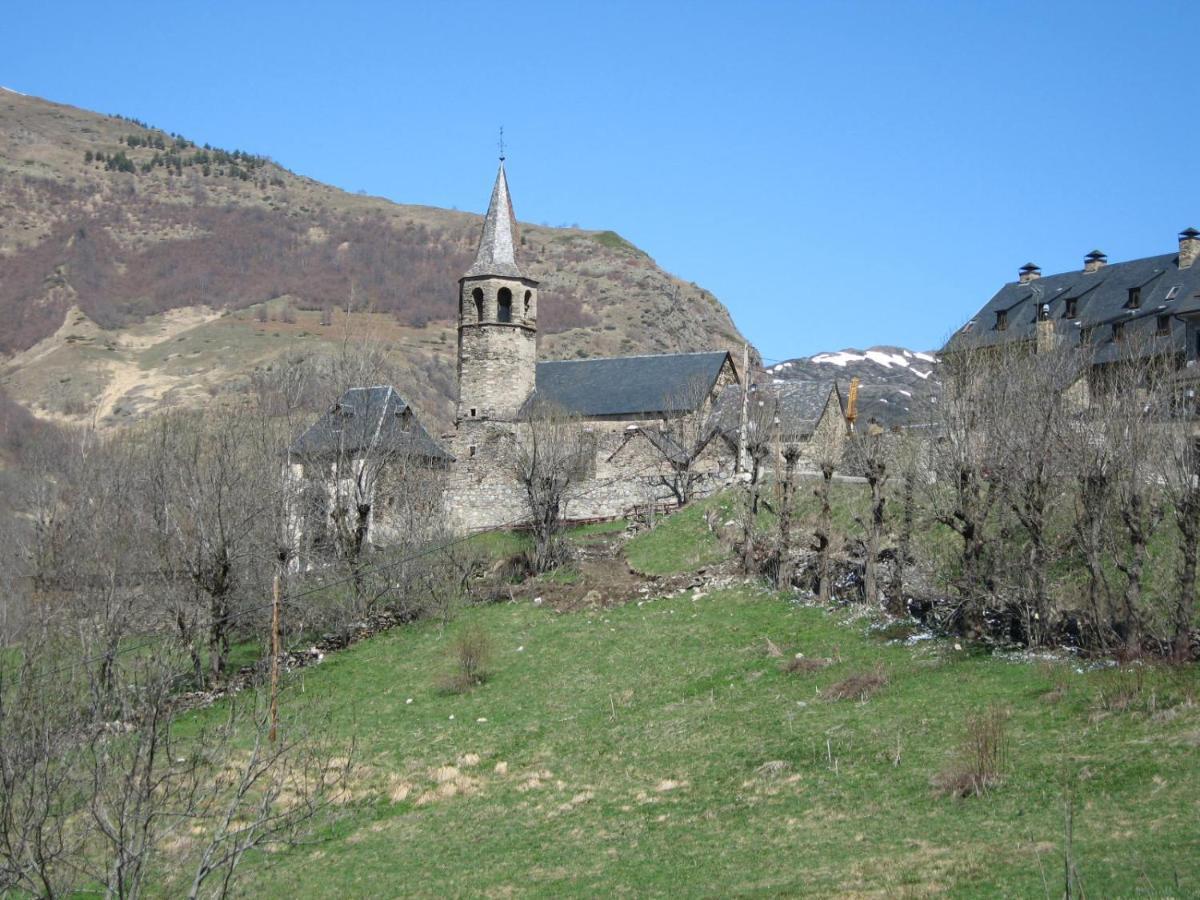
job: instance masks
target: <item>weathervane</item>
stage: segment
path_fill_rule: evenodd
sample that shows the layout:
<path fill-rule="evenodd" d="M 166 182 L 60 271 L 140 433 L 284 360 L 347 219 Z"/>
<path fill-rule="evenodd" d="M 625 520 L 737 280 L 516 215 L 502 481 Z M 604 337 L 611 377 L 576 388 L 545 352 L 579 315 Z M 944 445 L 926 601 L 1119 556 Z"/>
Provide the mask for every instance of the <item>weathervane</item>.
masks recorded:
<path fill-rule="evenodd" d="M 499 158 L 501 162 L 505 161 L 506 156 L 505 155 L 504 132 L 503 126 L 501 126 L 499 130 L 499 139 L 498 143 L 499 151 Z"/>

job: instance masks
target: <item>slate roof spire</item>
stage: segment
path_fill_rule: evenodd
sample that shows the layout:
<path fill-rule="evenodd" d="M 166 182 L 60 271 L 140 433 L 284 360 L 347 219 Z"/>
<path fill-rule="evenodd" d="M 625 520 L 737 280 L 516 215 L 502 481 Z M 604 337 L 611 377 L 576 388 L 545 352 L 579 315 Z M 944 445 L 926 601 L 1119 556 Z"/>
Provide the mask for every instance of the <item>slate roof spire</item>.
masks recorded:
<path fill-rule="evenodd" d="M 515 261 L 515 239 L 517 229 L 504 166 L 504 158 L 502 157 L 484 223 L 476 257 L 464 277 L 481 276 L 503 276 L 520 278 L 525 277 Z"/>

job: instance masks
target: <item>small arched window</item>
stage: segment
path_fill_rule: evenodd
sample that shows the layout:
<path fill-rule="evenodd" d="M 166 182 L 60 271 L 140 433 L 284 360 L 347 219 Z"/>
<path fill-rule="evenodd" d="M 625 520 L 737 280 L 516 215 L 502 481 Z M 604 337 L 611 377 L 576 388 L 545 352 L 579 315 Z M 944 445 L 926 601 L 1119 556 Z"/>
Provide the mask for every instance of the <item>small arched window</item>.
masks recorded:
<path fill-rule="evenodd" d="M 475 288 L 472 294 L 476 312 L 477 321 L 483 321 L 483 306 L 484 296 L 481 288 Z"/>
<path fill-rule="evenodd" d="M 524 314 L 527 318 L 530 314 L 532 295 L 532 290 L 526 290 L 524 297 Z"/>
<path fill-rule="evenodd" d="M 497 316 L 497 321 L 503 323 L 507 323 L 512 321 L 512 292 L 507 288 L 501 288 L 498 293 L 497 300 L 498 305 Z"/>

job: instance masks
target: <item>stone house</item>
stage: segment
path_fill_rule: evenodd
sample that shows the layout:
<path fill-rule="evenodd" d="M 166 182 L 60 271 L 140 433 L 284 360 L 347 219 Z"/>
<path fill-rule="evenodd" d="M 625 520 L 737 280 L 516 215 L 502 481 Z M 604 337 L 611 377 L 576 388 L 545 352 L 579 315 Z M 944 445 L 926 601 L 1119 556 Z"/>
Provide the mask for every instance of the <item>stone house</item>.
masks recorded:
<path fill-rule="evenodd" d="M 523 270 L 516 259 L 516 224 L 502 159 L 494 186 L 475 259 L 460 281 L 458 317 L 458 395 L 451 449 L 454 459 L 447 485 L 447 511 L 456 530 L 472 530 L 521 523 L 528 515 L 527 501 L 511 465 L 517 445 L 535 403 L 550 405 L 573 417 L 593 439 L 593 460 L 567 503 L 566 518 L 573 521 L 614 518 L 649 504 L 671 504 L 673 495 L 668 486 L 678 470 L 678 452 L 688 452 L 703 475 L 700 493 L 708 492 L 732 473 L 734 458 L 711 441 L 697 441 L 722 389 L 740 380 L 727 351 L 538 362 L 537 355 L 538 283 Z"/>
<path fill-rule="evenodd" d="M 296 504 L 291 517 L 294 542 L 301 560 L 317 551 L 327 555 L 357 552 L 367 546 L 393 544 L 424 531 L 440 520 L 441 493 L 445 476 L 453 460 L 449 453 L 428 434 L 409 403 L 392 386 L 349 388 L 335 404 L 294 440 L 288 450 L 288 471 Z"/>
<path fill-rule="evenodd" d="M 1105 254 L 1097 250 L 1086 255 L 1082 269 L 1046 276 L 1031 262 L 1021 267 L 1017 280 L 1006 284 L 945 344 L 942 354 L 977 353 L 1000 347 L 1017 347 L 1036 353 L 1058 348 L 1078 348 L 1079 364 L 1065 377 L 1062 388 L 1080 408 L 1087 405 L 1096 391 L 1103 391 L 1106 381 L 1131 353 L 1161 357 L 1167 367 L 1175 369 L 1182 390 L 1190 390 L 1200 355 L 1200 264 L 1200 232 L 1190 227 L 1178 234 L 1178 252 L 1110 264 Z"/>
<path fill-rule="evenodd" d="M 764 447 L 766 452 L 761 464 L 765 471 L 776 474 L 784 470 L 784 450 L 792 446 L 799 451 L 798 472 L 817 472 L 822 462 L 828 460 L 837 465 L 841 459 L 849 430 L 845 401 L 838 383 L 831 379 L 819 381 L 799 380 L 750 385 L 747 401 L 746 427 L 748 445 Z M 739 440 L 742 398 L 741 389 L 734 387 L 724 391 L 718 402 L 718 424 L 720 436 L 727 447 L 736 450 Z"/>

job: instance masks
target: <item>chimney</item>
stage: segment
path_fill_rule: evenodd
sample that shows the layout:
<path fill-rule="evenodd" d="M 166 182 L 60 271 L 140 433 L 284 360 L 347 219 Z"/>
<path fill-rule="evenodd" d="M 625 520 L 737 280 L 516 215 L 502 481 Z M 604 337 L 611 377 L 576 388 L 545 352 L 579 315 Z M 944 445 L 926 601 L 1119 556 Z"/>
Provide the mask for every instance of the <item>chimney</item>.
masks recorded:
<path fill-rule="evenodd" d="M 1178 269 L 1188 269 L 1200 256 L 1200 230 L 1190 227 L 1179 233 L 1179 244 Z"/>
<path fill-rule="evenodd" d="M 1059 343 L 1054 321 L 1050 318 L 1049 304 L 1041 304 L 1037 311 L 1037 317 L 1035 343 L 1036 352 L 1040 354 L 1053 350 Z"/>
<path fill-rule="evenodd" d="M 1098 250 L 1094 250 L 1085 256 L 1085 263 L 1083 271 L 1086 273 L 1093 273 L 1098 271 L 1107 264 L 1107 255 Z"/>
<path fill-rule="evenodd" d="M 1040 267 L 1030 261 L 1020 268 L 1019 273 L 1019 284 L 1026 284 L 1035 280 L 1041 277 L 1041 272 Z"/>

